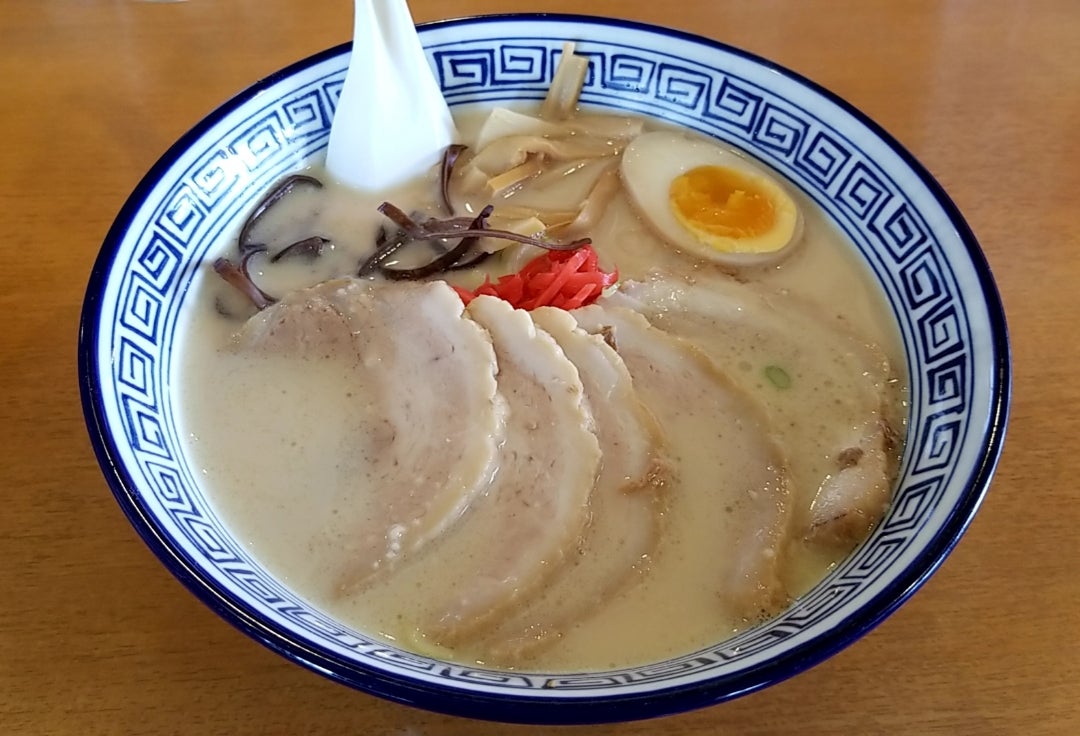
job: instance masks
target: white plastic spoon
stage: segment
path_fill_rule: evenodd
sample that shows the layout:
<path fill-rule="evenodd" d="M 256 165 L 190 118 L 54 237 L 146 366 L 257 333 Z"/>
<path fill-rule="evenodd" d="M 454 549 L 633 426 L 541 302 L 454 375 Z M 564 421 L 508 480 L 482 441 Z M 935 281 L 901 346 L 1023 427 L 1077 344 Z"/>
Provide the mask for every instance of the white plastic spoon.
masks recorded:
<path fill-rule="evenodd" d="M 425 172 L 439 160 L 444 149 L 455 140 L 456 131 L 452 117 L 420 43 L 406 0 L 355 0 L 353 48 L 344 84 L 331 127 L 326 163 L 329 176 L 348 186 L 367 191 L 384 190 L 401 184 Z"/>

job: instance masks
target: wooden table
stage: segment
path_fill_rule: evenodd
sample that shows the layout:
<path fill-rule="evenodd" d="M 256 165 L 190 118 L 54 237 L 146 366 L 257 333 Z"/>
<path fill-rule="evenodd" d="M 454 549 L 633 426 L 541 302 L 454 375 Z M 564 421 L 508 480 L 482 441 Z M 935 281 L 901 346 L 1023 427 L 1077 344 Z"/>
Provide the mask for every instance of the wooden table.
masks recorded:
<path fill-rule="evenodd" d="M 0 445 L 0 734 L 505 734 L 561 731 L 478 723 L 416 711 L 346 689 L 280 658 L 232 629 L 179 585 L 145 547 L 117 508 L 91 453 L 80 409 L 75 366 L 78 315 L 89 268 L 112 219 L 135 184 L 166 147 L 213 107 L 260 76 L 348 38 L 352 3 L 291 0 L 192 0 L 188 2 L 0 0 L 0 165 L 0 220 L 6 261 L 0 269 L 0 420 L 4 438 Z M 909 603 L 863 640 L 813 670 L 760 693 L 718 707 L 650 722 L 581 729 L 594 734 L 1080 733 L 1080 451 L 1070 445 L 1080 434 L 1080 308 L 1080 5 L 1074 1 L 848 0 L 682 0 L 412 0 L 416 20 L 513 10 L 584 11 L 676 26 L 722 40 L 773 59 L 834 90 L 877 120 L 922 160 L 950 192 L 982 241 L 1006 303 L 1015 353 L 1015 397 L 1005 453 L 987 501 L 965 538 L 937 575 Z"/>

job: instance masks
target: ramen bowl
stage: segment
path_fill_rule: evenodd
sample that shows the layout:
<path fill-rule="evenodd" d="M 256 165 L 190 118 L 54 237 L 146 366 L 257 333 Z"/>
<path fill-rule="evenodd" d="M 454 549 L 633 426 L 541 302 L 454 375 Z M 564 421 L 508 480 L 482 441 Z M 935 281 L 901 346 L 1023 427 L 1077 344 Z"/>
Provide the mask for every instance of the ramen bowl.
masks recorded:
<path fill-rule="evenodd" d="M 820 206 L 847 238 L 879 285 L 901 335 L 910 387 L 907 439 L 890 510 L 871 535 L 823 580 L 774 619 L 681 657 L 618 670 L 560 673 L 511 671 L 465 666 L 406 651 L 343 623 L 313 606 L 252 558 L 215 511 L 178 431 L 177 336 L 207 254 L 237 231 L 247 212 L 274 181 L 323 157 L 350 52 L 347 44 L 315 55 L 257 83 L 216 110 L 179 140 L 144 177 L 117 217 L 89 278 L 78 350 L 82 400 L 92 444 L 117 501 L 141 537 L 174 575 L 223 618 L 283 656 L 343 684 L 401 703 L 473 718 L 521 722 L 580 723 L 647 718 L 715 704 L 787 679 L 852 643 L 900 606 L 935 571 L 965 531 L 987 490 L 1003 441 L 1010 387 L 1007 334 L 1002 309 L 983 254 L 960 214 L 928 172 L 888 134 L 842 100 L 788 70 L 708 39 L 648 25 L 581 16 L 511 15 L 450 20 L 421 26 L 422 43 L 450 106 L 503 104 L 543 99 L 565 40 L 590 60 L 580 103 L 587 109 L 644 115 L 715 137 L 768 163 Z"/>

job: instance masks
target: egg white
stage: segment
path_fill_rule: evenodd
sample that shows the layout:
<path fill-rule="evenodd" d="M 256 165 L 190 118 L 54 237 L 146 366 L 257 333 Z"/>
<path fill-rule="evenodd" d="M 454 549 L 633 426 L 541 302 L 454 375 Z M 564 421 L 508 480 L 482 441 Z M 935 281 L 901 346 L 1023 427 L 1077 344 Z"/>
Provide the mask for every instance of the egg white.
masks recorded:
<path fill-rule="evenodd" d="M 687 252 L 729 266 L 766 265 L 787 256 L 802 237 L 802 216 L 794 200 L 774 176 L 745 158 L 704 138 L 692 138 L 676 132 L 656 131 L 639 135 L 624 151 L 620 171 L 624 185 L 639 215 L 662 239 Z M 670 204 L 669 193 L 672 182 L 683 173 L 701 166 L 716 166 L 731 169 L 752 180 L 756 188 L 766 195 L 775 207 L 776 221 L 769 230 L 756 236 L 743 238 L 723 238 L 722 248 L 707 242 L 678 220 Z"/>

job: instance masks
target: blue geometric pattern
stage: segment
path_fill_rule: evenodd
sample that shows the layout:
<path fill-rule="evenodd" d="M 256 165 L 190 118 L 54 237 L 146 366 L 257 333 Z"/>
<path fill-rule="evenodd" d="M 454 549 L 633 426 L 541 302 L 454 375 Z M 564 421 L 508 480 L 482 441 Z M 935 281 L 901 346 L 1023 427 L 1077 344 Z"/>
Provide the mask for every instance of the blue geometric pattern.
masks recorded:
<path fill-rule="evenodd" d="M 610 56 L 609 75 L 605 81 L 605 87 L 609 89 L 640 93 L 647 93 L 654 81 L 654 75 L 656 71 L 656 64 L 642 59 L 635 55 L 617 53 Z"/>
<path fill-rule="evenodd" d="M 898 263 L 906 259 L 911 251 L 926 242 L 929 236 L 926 228 L 913 213 L 908 204 L 901 199 L 883 207 L 868 229 L 877 243 L 884 247 L 889 255 Z"/>
<path fill-rule="evenodd" d="M 768 104 L 763 106 L 762 113 L 754 130 L 752 139 L 760 148 L 769 150 L 778 155 L 790 157 L 799 146 L 806 134 L 808 126 L 806 122 L 791 115 L 775 105 Z"/>
<path fill-rule="evenodd" d="M 541 98 L 562 52 L 562 37 L 580 38 L 577 50 L 590 58 L 582 102 L 587 107 L 648 114 L 707 133 L 758 156 L 815 199 L 850 237 L 877 276 L 898 318 L 912 375 L 909 437 L 899 486 L 889 515 L 866 543 L 784 615 L 709 649 L 646 667 L 577 675 L 529 675 L 449 665 L 396 649 L 349 629 L 308 605 L 271 577 L 234 542 L 207 503 L 181 448 L 169 375 L 178 316 L 202 261 L 237 227 L 239 219 L 269 183 L 317 155 L 326 144 L 347 61 L 345 54 L 310 62 L 224 113 L 174 160 L 138 210 L 139 227 L 128 227 L 115 245 L 116 258 L 101 294 L 116 319 L 100 325 L 99 343 L 114 358 L 99 365 L 104 417 L 131 446 L 123 451 L 133 488 L 157 527 L 176 539 L 177 553 L 241 605 L 329 657 L 458 684 L 467 689 L 528 692 L 540 698 L 569 694 L 594 695 L 615 687 L 664 687 L 734 672 L 761 662 L 767 652 L 786 651 L 849 616 L 853 602 L 868 600 L 885 588 L 938 525 L 934 511 L 958 503 L 955 462 L 980 440 L 969 419 L 987 367 L 973 358 L 972 331 L 991 328 L 973 323 L 965 302 L 980 296 L 960 284 L 954 268 L 964 257 L 951 231 L 929 225 L 940 220 L 937 201 L 910 196 L 900 182 L 907 164 L 868 153 L 868 136 L 827 103 L 806 108 L 800 82 L 767 75 L 755 62 L 691 40 L 680 38 L 676 53 L 665 33 L 646 29 L 554 22 L 546 39 L 533 26 L 504 20 L 438 27 L 427 33 L 429 59 L 450 104 Z"/>
<path fill-rule="evenodd" d="M 228 194 L 237 181 L 237 174 L 228 172 L 228 163 L 231 157 L 229 151 L 220 149 L 213 152 L 198 172 L 192 174 L 191 181 L 192 189 L 205 211 L 216 208 L 224 196 Z"/>
<path fill-rule="evenodd" d="M 693 111 L 700 108 L 703 100 L 708 99 L 712 80 L 709 75 L 695 73 L 682 67 L 676 67 L 669 64 L 662 63 L 659 68 L 657 98 L 665 102 Z"/>
<path fill-rule="evenodd" d="M 867 163 L 855 160 L 843 182 L 836 198 L 838 203 L 860 221 L 867 221 L 874 212 L 890 198 L 891 194 L 886 184 L 880 180 Z"/>
<path fill-rule="evenodd" d="M 843 144 L 823 130 L 818 129 L 811 135 L 806 135 L 805 144 L 799 154 L 798 159 L 805 174 L 817 182 L 820 187 L 827 190 L 839 172 L 844 169 L 851 157 L 851 151 Z"/>
<path fill-rule="evenodd" d="M 701 111 L 705 118 L 716 121 L 725 127 L 748 131 L 753 128 L 762 104 L 763 96 L 729 78 L 725 77 L 719 82 L 717 94 L 711 105 Z"/>

